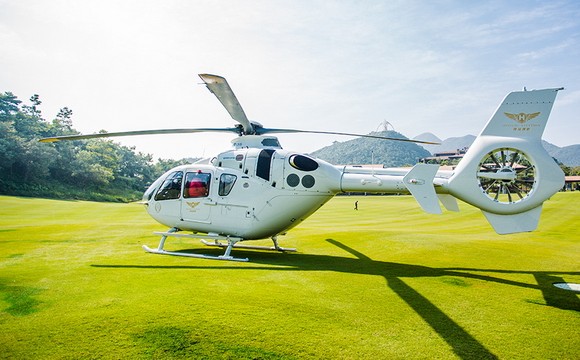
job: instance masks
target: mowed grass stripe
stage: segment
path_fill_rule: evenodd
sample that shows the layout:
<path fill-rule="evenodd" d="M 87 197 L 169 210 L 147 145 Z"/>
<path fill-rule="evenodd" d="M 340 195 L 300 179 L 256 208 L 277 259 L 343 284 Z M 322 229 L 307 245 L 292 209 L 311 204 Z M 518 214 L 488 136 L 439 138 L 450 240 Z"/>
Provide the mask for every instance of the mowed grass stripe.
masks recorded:
<path fill-rule="evenodd" d="M 552 281 L 580 282 L 580 236 L 577 230 L 579 193 L 559 193 L 545 204 L 538 232 L 500 236 L 494 233 L 479 210 L 460 203 L 461 212 L 436 216 L 423 213 L 411 197 L 337 197 L 280 240 L 283 246 L 297 247 L 300 252 L 283 254 L 236 250 L 237 255 L 250 257 L 251 263 L 235 263 L 151 255 L 143 252 L 140 245 L 156 246 L 158 239 L 151 232 L 165 229 L 146 215 L 142 205 L 0 197 L 0 358 L 229 358 L 233 359 L 324 358 L 465 358 L 574 359 L 580 357 L 580 301 L 577 294 L 553 288 Z M 196 240 L 170 239 L 167 247 L 218 254 L 223 250 L 204 248 Z M 359 201 L 359 211 L 354 211 L 355 200 Z"/>

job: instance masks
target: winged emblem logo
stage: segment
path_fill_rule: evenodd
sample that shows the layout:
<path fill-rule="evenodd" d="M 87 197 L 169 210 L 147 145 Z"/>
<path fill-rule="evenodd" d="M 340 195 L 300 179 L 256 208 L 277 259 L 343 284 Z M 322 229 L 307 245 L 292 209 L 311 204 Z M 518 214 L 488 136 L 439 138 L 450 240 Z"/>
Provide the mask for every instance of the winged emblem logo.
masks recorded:
<path fill-rule="evenodd" d="M 193 209 L 199 205 L 201 203 L 197 202 L 186 202 L 187 205 L 192 209 Z"/>
<path fill-rule="evenodd" d="M 529 114 L 525 113 L 521 113 L 515 114 L 504 112 L 505 115 L 509 118 L 521 124 L 523 124 L 532 119 L 540 115 L 540 112 L 530 113 Z"/>

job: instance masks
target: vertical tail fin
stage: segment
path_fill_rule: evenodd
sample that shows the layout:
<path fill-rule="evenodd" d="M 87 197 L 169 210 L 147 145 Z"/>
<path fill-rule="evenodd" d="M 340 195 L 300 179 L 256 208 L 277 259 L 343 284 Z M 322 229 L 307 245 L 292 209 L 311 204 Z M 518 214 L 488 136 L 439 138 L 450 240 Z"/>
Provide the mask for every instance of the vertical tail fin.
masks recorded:
<path fill-rule="evenodd" d="M 513 92 L 507 95 L 500 105 L 479 136 L 503 136 L 530 139 L 540 139 L 543 133 L 551 111 L 557 92 L 563 88 L 551 89 Z"/>

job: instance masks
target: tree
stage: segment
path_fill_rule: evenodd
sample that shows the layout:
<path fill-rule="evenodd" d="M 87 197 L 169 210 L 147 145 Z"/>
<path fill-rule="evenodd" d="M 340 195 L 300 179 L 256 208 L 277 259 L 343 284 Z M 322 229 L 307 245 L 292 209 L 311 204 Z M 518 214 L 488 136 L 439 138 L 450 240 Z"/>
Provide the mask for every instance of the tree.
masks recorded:
<path fill-rule="evenodd" d="M 49 125 L 41 116 L 41 112 L 38 106 L 42 103 L 40 100 L 38 95 L 33 95 L 30 100 L 32 104 L 31 106 L 27 105 L 22 105 L 22 110 L 15 113 L 12 117 L 14 127 L 18 134 L 18 135 L 27 139 L 34 139 L 40 136 L 45 136 L 49 134 Z"/>
<path fill-rule="evenodd" d="M 69 135 L 72 130 L 72 124 L 73 126 L 72 119 L 73 111 L 67 107 L 65 107 L 60 109 L 56 117 L 52 122 L 53 126 L 53 130 L 57 130 L 59 132 L 54 135 Z"/>
<path fill-rule="evenodd" d="M 116 173 L 120 160 L 116 150 L 115 145 L 111 140 L 95 139 L 87 141 L 85 147 L 77 153 L 76 158 L 73 163 L 73 168 L 72 177 L 76 179 L 86 187 L 94 187 L 105 186 L 116 177 L 113 176 Z"/>
<path fill-rule="evenodd" d="M 55 149 L 51 147 L 47 147 L 35 140 L 28 140 L 19 142 L 20 150 L 13 165 L 17 165 L 19 171 L 13 174 L 21 181 L 25 183 L 30 182 L 38 183 L 43 181 L 50 175 L 49 170 L 50 166 L 56 157 L 56 153 Z"/>
<path fill-rule="evenodd" d="M 23 112 L 27 114 L 28 115 L 33 116 L 39 118 L 41 118 L 41 112 L 39 108 L 39 107 L 42 103 L 38 94 L 34 94 L 30 99 L 31 105 L 23 105 L 22 108 Z"/>
<path fill-rule="evenodd" d="M 13 93 L 9 92 L 4 93 L 0 94 L 0 121 L 6 121 L 12 115 L 19 111 L 19 106 L 21 103 Z"/>
<path fill-rule="evenodd" d="M 144 191 L 149 184 L 155 180 L 155 176 L 154 169 L 152 165 L 152 156 L 148 154 L 136 153 L 134 147 L 118 146 L 117 150 L 120 161 L 115 176 L 115 182 L 120 185 L 139 191 Z"/>
<path fill-rule="evenodd" d="M 18 138 L 14 125 L 15 114 L 19 112 L 19 106 L 21 102 L 17 97 L 10 92 L 7 92 L 0 94 L 0 170 L 5 177 L 11 175 L 12 167 L 15 157 L 18 152 L 18 147 L 16 146 Z"/>
<path fill-rule="evenodd" d="M 48 122 L 42 117 L 40 97 L 36 94 L 31 97 L 29 104 L 24 104 L 11 92 L 0 93 L 0 193 L 33 196 L 37 195 L 50 196 L 50 189 L 61 198 L 63 189 L 69 190 L 69 197 L 97 199 L 136 199 L 145 188 L 169 168 L 189 161 L 160 160 L 157 164 L 153 163 L 151 155 L 136 152 L 134 147 L 126 147 L 109 140 L 99 139 L 50 143 L 39 143 L 38 139 L 42 137 L 75 134 L 79 134 L 73 127 L 72 110 L 63 106 L 52 121 Z"/>
<path fill-rule="evenodd" d="M 19 151 L 18 145 L 18 137 L 11 121 L 2 121 L 0 124 L 0 170 L 4 177 L 11 175 L 12 167 L 13 164 Z"/>

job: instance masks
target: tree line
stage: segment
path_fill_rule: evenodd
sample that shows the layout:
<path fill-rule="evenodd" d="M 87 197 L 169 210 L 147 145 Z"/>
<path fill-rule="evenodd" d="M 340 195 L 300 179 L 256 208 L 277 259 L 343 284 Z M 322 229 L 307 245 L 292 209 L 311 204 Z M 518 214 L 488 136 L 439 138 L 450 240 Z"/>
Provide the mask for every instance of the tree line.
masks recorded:
<path fill-rule="evenodd" d="M 153 160 L 152 155 L 136 152 L 134 147 L 123 146 L 110 140 L 96 139 L 47 143 L 39 143 L 38 139 L 45 137 L 79 134 L 73 127 L 71 109 L 63 106 L 52 120 L 45 119 L 40 108 L 42 103 L 38 95 L 34 94 L 26 105 L 11 92 L 0 93 L 0 194 L 9 195 L 106 201 L 131 201 L 140 199 L 145 189 L 164 172 L 172 167 L 194 161 L 197 159 L 183 159 L 179 160 L 163 159 Z M 391 154 L 396 153 L 398 161 L 404 158 L 395 148 L 387 151 L 376 151 L 374 162 L 386 159 L 379 159 L 382 153 Z M 566 175 L 580 175 L 580 167 L 568 167 L 560 164 Z M 361 154 L 360 142 L 354 148 L 353 154 Z M 359 163 L 368 163 L 371 159 L 363 160 L 358 159 Z M 387 146 L 390 142 L 382 142 L 381 146 Z M 372 149 L 362 153 L 374 153 Z"/>
<path fill-rule="evenodd" d="M 51 121 L 44 118 L 40 108 L 42 103 L 38 95 L 34 94 L 26 105 L 11 92 L 0 93 L 0 194 L 10 195 L 107 201 L 131 201 L 139 199 L 146 187 L 164 172 L 174 166 L 188 162 L 193 159 L 172 160 L 160 159 L 154 162 L 151 154 L 136 152 L 134 147 L 123 146 L 110 140 L 98 139 L 44 143 L 37 142 L 41 138 L 46 137 L 79 134 L 73 127 L 72 119 L 73 111 L 67 107 L 62 107 Z"/>

